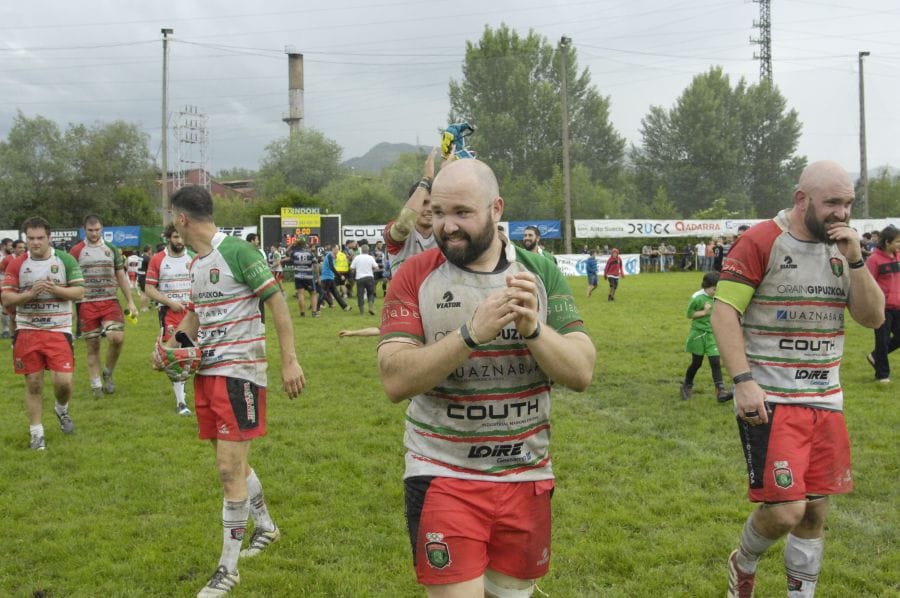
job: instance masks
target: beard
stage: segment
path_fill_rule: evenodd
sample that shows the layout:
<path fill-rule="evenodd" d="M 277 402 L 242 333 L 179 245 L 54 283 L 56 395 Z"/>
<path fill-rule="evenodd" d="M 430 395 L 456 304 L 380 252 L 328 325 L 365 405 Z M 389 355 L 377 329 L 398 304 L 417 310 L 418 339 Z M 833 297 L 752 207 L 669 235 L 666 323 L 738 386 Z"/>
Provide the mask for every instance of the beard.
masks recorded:
<path fill-rule="evenodd" d="M 483 228 L 474 237 L 460 229 L 450 235 L 441 234 L 434 236 L 437 244 L 448 261 L 459 267 L 465 267 L 483 254 L 490 246 L 494 239 L 496 228 L 492 220 L 488 218 Z M 463 247 L 448 247 L 448 241 L 463 239 L 467 242 Z"/>
<path fill-rule="evenodd" d="M 185 250 L 185 245 L 183 244 L 179 244 L 171 243 L 170 242 L 169 247 L 171 253 L 180 253 Z"/>
<path fill-rule="evenodd" d="M 536 241 L 529 239 L 523 239 L 522 244 L 525 249 L 529 251 L 533 251 L 536 245 Z"/>
<path fill-rule="evenodd" d="M 828 235 L 828 229 L 826 225 L 837 222 L 841 222 L 849 224 L 849 218 L 845 220 L 833 219 L 827 219 L 823 221 L 817 220 L 812 209 L 808 209 L 805 215 L 804 222 L 806 227 L 810 233 L 817 241 L 831 245 L 835 243 Z"/>

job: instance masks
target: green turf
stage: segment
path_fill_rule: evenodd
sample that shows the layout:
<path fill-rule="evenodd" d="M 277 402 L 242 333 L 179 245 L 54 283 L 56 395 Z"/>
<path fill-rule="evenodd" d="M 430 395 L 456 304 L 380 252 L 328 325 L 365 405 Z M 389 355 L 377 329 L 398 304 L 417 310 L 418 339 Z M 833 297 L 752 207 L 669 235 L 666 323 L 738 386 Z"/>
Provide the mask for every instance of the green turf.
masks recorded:
<path fill-rule="evenodd" d="M 707 364 L 698 373 L 693 401 L 678 399 L 678 385 L 689 361 L 682 349 L 689 324 L 683 313 L 691 293 L 699 287 L 700 275 L 669 273 L 624 278 L 615 303 L 607 303 L 603 286 L 589 302 L 584 297 L 584 278 L 571 281 L 598 352 L 594 384 L 584 393 L 555 390 L 552 445 L 558 486 L 554 498 L 553 562 L 540 588 L 552 597 L 722 596 L 724 592 L 726 559 L 751 508 L 745 497 L 745 476 L 731 408 L 716 403 Z M 0 342 L 0 384 L 5 390 L 0 432 L 0 527 L 0 596 L 193 596 L 216 566 L 220 547 L 221 491 L 209 446 L 195 437 L 195 419 L 176 416 L 168 379 L 148 366 L 155 333 L 155 318 L 143 313 L 139 324 L 128 327 L 125 353 L 116 374 L 118 394 L 100 399 L 90 397 L 82 344 L 77 344 L 76 390 L 71 410 L 77 428 L 74 436 L 64 438 L 56 424 L 49 392 L 45 391 L 46 453 L 29 451 L 22 378 L 12 374 L 9 343 Z M 320 319 L 294 318 L 297 346 L 309 388 L 293 403 L 273 386 L 269 399 L 269 436 L 254 443 L 251 457 L 284 538 L 263 556 L 241 563 L 242 580 L 234 596 L 422 596 L 412 571 L 403 511 L 403 406 L 391 404 L 380 389 L 375 358 L 376 338 L 337 338 L 338 329 L 375 324 L 376 318 L 326 309 Z M 833 499 L 819 597 L 899 595 L 900 552 L 898 548 L 898 383 L 877 386 L 863 355 L 871 348 L 872 332 L 848 322 L 843 381 L 853 449 L 856 492 Z M 763 598 L 785 594 L 779 542 L 761 562 L 757 595 Z M 270 379 L 278 381 L 277 364 L 272 364 Z M 270 355 L 278 354 L 270 329 Z M 893 361 L 900 379 L 900 356 Z"/>

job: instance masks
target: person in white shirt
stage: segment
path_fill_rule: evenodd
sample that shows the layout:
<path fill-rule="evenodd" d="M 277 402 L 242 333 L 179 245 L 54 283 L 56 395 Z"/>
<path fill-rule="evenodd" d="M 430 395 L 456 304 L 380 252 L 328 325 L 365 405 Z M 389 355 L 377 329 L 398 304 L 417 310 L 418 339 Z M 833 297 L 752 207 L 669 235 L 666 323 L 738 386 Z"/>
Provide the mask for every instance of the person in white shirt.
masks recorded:
<path fill-rule="evenodd" d="M 695 246 L 695 256 L 696 266 L 695 266 L 697 270 L 706 270 L 706 264 L 705 260 L 706 254 L 706 245 L 703 241 L 699 241 Z"/>
<path fill-rule="evenodd" d="M 375 301 L 375 282 L 374 273 L 379 270 L 376 260 L 369 253 L 369 249 L 368 245 L 361 245 L 361 253 L 354 257 L 350 265 L 350 270 L 355 273 L 355 277 L 357 289 L 357 297 L 360 314 L 364 315 L 364 304 L 367 298 L 368 304 L 368 310 L 370 315 L 375 315 L 374 307 Z"/>

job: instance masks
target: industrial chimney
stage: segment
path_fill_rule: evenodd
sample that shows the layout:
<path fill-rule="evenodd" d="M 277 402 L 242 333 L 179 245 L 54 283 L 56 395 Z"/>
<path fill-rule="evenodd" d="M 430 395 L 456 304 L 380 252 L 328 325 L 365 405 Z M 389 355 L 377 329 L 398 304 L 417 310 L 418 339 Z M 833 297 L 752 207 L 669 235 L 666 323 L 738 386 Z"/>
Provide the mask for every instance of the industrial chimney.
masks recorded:
<path fill-rule="evenodd" d="M 283 121 L 289 125 L 291 136 L 297 133 L 302 129 L 303 121 L 303 110 L 304 106 L 303 101 L 304 86 L 303 75 L 303 55 L 299 53 L 295 52 L 294 48 L 289 46 L 284 49 L 289 58 L 289 111 L 283 114 Z"/>

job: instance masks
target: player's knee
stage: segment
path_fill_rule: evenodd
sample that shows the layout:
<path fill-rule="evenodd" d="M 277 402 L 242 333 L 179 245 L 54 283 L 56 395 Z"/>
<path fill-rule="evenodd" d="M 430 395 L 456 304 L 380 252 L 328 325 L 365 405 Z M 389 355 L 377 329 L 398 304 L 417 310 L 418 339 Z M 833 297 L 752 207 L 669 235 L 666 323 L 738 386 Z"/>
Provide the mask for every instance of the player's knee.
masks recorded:
<path fill-rule="evenodd" d="M 826 517 L 828 509 L 828 504 L 827 497 L 822 496 L 809 499 L 799 525 L 804 528 L 812 530 L 824 527 Z"/>
<path fill-rule="evenodd" d="M 765 505 L 762 513 L 766 522 L 765 527 L 778 534 L 782 535 L 793 529 L 803 520 L 806 508 L 805 500 L 787 503 L 771 504 Z"/>
<path fill-rule="evenodd" d="M 536 584 L 536 580 L 514 578 L 489 569 L 484 573 L 484 589 L 486 597 L 495 598 L 531 598 Z"/>

